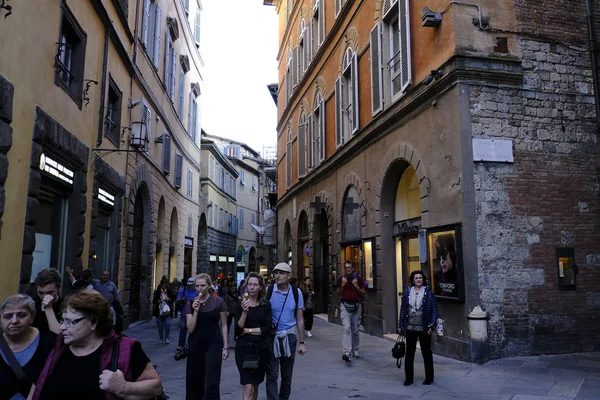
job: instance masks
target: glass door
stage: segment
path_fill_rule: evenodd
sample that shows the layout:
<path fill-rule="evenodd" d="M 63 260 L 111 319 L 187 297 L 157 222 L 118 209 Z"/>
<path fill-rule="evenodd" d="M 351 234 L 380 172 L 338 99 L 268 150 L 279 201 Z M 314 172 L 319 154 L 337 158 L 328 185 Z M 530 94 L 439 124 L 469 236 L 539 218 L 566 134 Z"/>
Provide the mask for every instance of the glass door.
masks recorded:
<path fill-rule="evenodd" d="M 416 235 L 409 235 L 401 236 L 396 239 L 396 281 L 398 298 L 397 299 L 397 314 L 399 315 L 401 304 L 402 294 L 404 287 L 410 284 L 409 279 L 410 273 L 413 271 L 421 270 L 422 268 L 419 257 L 419 251 L 418 236 Z M 423 271 L 428 279 L 429 278 L 427 271 Z"/>

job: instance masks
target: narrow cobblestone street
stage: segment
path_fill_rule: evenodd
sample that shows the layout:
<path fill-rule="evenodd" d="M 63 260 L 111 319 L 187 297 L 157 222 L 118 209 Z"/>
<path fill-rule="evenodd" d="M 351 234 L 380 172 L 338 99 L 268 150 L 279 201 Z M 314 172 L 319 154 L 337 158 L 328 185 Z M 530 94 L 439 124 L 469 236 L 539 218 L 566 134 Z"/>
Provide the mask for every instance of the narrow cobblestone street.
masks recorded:
<path fill-rule="evenodd" d="M 393 343 L 385 339 L 361 334 L 361 351 L 364 357 L 346 365 L 341 359 L 340 347 L 341 327 L 315 317 L 314 338 L 307 338 L 308 352 L 305 356 L 296 358 L 291 399 L 332 400 L 353 398 L 385 400 L 420 399 L 525 400 L 600 400 L 600 353 L 587 353 L 551 356 L 539 356 L 508 358 L 489 362 L 483 366 L 466 363 L 435 355 L 435 383 L 429 387 L 421 385 L 424 376 L 422 360 L 418 350 L 415 364 L 415 384 L 409 387 L 403 387 L 404 369 L 398 370 L 390 352 Z M 185 399 L 185 361 L 176 362 L 173 358 L 178 334 L 178 320 L 172 320 L 171 345 L 159 345 L 155 321 L 139 325 L 127 331 L 127 335 L 140 339 L 153 363 L 158 365 L 157 369 L 162 379 L 166 393 L 173 399 Z M 230 358 L 222 364 L 221 398 L 225 400 L 242 399 L 238 373 L 232 353 Z M 259 399 L 266 399 L 263 383 L 260 387 Z"/>

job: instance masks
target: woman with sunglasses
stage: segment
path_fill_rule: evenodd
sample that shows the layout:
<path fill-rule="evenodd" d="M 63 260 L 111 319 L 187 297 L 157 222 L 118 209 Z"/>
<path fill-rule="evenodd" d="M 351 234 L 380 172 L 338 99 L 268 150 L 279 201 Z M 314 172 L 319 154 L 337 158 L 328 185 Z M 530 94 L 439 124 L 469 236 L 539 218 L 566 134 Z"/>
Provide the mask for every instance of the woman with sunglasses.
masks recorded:
<path fill-rule="evenodd" d="M 431 337 L 437 325 L 437 304 L 435 296 L 427 284 L 427 281 L 422 271 L 413 271 L 410 275 L 411 286 L 406 287 L 403 293 L 398 327 L 400 333 L 404 333 L 406 337 L 405 376 L 404 386 L 412 385 L 414 377 L 414 359 L 417 340 L 419 340 L 421 350 L 424 361 L 425 371 L 425 379 L 422 385 L 429 385 L 433 383 L 434 377 L 433 357 L 431 349 Z"/>
<path fill-rule="evenodd" d="M 135 398 L 151 398 L 162 394 L 161 380 L 136 339 L 120 337 L 117 370 L 111 371 L 113 348 L 118 337 L 114 332 L 112 312 L 106 299 L 96 291 L 83 291 L 75 294 L 65 300 L 61 330 L 54 347 L 37 382 L 33 387 L 33 400 L 45 399 L 78 400 L 84 398 L 88 400 L 122 399 Z"/>

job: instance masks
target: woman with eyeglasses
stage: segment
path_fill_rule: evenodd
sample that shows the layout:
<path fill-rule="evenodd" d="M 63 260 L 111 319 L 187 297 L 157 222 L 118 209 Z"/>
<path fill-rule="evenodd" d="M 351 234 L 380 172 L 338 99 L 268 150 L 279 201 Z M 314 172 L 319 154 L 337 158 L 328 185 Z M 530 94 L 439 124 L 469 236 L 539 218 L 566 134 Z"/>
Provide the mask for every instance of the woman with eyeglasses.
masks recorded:
<path fill-rule="evenodd" d="M 431 338 L 437 324 L 437 304 L 435 296 L 427 284 L 426 279 L 422 271 L 414 271 L 410 273 L 410 278 L 411 285 L 405 288 L 403 293 L 398 327 L 400 333 L 404 333 L 406 338 L 405 373 L 405 379 L 404 386 L 412 385 L 414 377 L 414 359 L 417 340 L 419 341 L 425 368 L 425 379 L 422 385 L 429 385 L 433 383 L 434 377 L 433 357 L 431 349 Z"/>
<path fill-rule="evenodd" d="M 2 336 L 0 340 L 5 342 L 0 346 L 0 399 L 23 400 L 28 396 L 32 384 L 36 382 L 41 373 L 47 358 L 54 346 L 57 334 L 49 331 L 43 332 L 32 326 L 35 315 L 35 302 L 31 297 L 21 294 L 16 294 L 5 299 L 0 306 L 0 320 Z M 15 359 L 25 378 L 21 383 L 17 377 L 21 372 L 16 370 L 16 364 L 11 365 L 10 358 Z"/>
<path fill-rule="evenodd" d="M 37 382 L 33 387 L 32 400 L 49 399 L 73 400 L 78 399 L 95 400 L 141 398 L 151 398 L 162 394 L 161 380 L 137 340 L 125 337 L 119 337 L 114 333 L 112 312 L 106 299 L 96 291 L 83 291 L 75 294 L 65 300 L 61 330 L 54 347 Z M 116 371 L 112 371 L 113 346 L 119 345 Z"/>

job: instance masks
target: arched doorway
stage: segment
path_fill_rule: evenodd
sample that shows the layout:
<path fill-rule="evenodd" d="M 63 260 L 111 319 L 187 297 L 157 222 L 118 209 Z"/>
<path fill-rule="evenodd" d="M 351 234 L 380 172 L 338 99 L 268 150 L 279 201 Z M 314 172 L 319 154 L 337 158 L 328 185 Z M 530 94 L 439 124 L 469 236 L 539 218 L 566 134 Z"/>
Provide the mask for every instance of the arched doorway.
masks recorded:
<path fill-rule="evenodd" d="M 164 266 L 165 259 L 163 246 L 167 245 L 166 244 L 164 239 L 165 223 L 165 204 L 164 197 L 161 197 L 159 203 L 157 225 L 157 237 L 158 241 L 157 248 L 157 252 L 155 261 L 153 281 L 153 288 L 157 287 L 160 280 L 164 273 Z"/>
<path fill-rule="evenodd" d="M 308 218 L 306 212 L 302 211 L 300 214 L 298 221 L 298 231 L 297 235 L 298 239 L 297 243 L 298 247 L 297 252 L 297 277 L 300 284 L 305 276 L 310 276 L 310 259 L 309 236 Z"/>
<path fill-rule="evenodd" d="M 315 215 L 315 221 L 313 227 L 313 286 L 316 294 L 315 313 L 327 313 L 329 300 L 329 278 L 330 274 L 329 267 L 329 224 L 326 212 L 323 210 Z"/>
<path fill-rule="evenodd" d="M 132 238 L 132 258 L 131 265 L 129 307 L 129 323 L 140 320 L 142 309 L 141 300 L 146 288 L 145 278 L 143 274 L 148 262 L 148 256 L 144 250 L 145 246 L 144 244 L 148 242 L 146 224 L 150 223 L 146 220 L 150 210 L 146 210 L 148 202 L 147 189 L 146 185 L 141 185 L 136 194 L 135 199 Z"/>
<path fill-rule="evenodd" d="M 363 259 L 362 232 L 362 217 L 360 199 L 358 192 L 355 186 L 351 186 L 347 189 L 342 208 L 342 232 L 340 244 L 342 248 L 341 267 L 343 270 L 343 263 L 347 261 L 351 262 L 353 267 L 356 272 L 362 273 L 364 278 Z"/>
<path fill-rule="evenodd" d="M 293 266 L 292 255 L 293 257 L 292 248 L 292 242 L 291 227 L 289 221 L 290 220 L 286 220 L 284 230 L 284 254 L 283 261 L 287 262 L 291 266 L 293 271 Z"/>
<path fill-rule="evenodd" d="M 394 266 L 393 270 L 385 271 L 391 276 L 395 276 L 394 280 L 390 279 L 385 281 L 383 289 L 395 294 L 394 299 L 387 298 L 395 307 L 387 307 L 387 313 L 384 317 L 387 331 L 395 330 L 387 319 L 396 319 L 400 308 L 402 290 L 408 283 L 408 277 L 413 270 L 423 270 L 429 281 L 431 277 L 427 269 L 422 266 L 419 255 L 419 242 L 418 233 L 421 227 L 421 196 L 418 180 L 413 167 L 404 160 L 398 160 L 391 165 L 386 174 L 382 188 L 381 203 L 381 215 L 389 214 L 389 218 L 382 219 L 382 232 L 382 266 Z M 388 249 L 394 251 L 384 251 Z M 390 309 L 394 312 L 389 313 Z"/>
<path fill-rule="evenodd" d="M 177 276 L 178 242 L 178 235 L 179 231 L 178 226 L 178 216 L 177 209 L 173 208 L 171 215 L 170 231 L 169 242 L 169 254 L 168 258 L 169 262 L 168 275 L 170 281 Z"/>
<path fill-rule="evenodd" d="M 248 262 L 248 272 L 255 272 L 259 269 L 257 269 L 256 254 L 256 249 L 255 247 L 251 247 L 249 251 Z"/>

